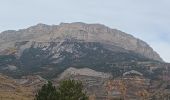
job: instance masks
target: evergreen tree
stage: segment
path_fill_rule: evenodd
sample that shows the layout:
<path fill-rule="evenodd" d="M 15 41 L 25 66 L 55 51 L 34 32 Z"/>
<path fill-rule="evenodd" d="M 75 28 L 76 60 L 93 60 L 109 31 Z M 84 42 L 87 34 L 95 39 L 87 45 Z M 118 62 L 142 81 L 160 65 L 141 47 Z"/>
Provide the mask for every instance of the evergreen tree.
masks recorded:
<path fill-rule="evenodd" d="M 88 100 L 88 96 L 87 98 L 86 93 L 83 92 L 83 87 L 82 82 L 73 80 L 65 80 L 61 81 L 61 82 L 57 90 L 56 89 L 49 80 L 48 84 L 43 85 L 41 89 L 38 92 L 35 97 L 35 100 Z"/>
<path fill-rule="evenodd" d="M 83 92 L 83 87 L 82 82 L 73 80 L 68 79 L 70 80 L 65 80 L 61 82 L 59 87 L 58 90 L 59 96 L 59 100 L 88 100 L 88 96 L 87 98 L 86 93 Z"/>
<path fill-rule="evenodd" d="M 42 90 L 39 90 L 35 97 L 35 100 L 58 100 L 58 95 L 56 89 L 49 80 L 48 83 L 48 84 L 43 85 L 41 89 Z"/>

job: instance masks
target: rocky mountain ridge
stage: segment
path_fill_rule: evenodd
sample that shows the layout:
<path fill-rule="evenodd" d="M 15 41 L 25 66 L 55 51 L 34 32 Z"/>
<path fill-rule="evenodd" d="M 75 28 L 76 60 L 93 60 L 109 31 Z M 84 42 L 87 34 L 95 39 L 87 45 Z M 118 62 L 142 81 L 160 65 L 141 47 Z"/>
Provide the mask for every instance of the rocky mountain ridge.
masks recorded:
<path fill-rule="evenodd" d="M 81 40 L 85 42 L 98 42 L 104 44 L 110 45 L 110 47 L 113 46 L 117 46 L 123 48 L 127 50 L 132 51 L 148 58 L 159 61 L 163 61 L 157 53 L 146 43 L 136 38 L 131 35 L 125 33 L 115 29 L 112 29 L 106 26 L 99 24 L 87 24 L 79 22 L 75 22 L 77 23 L 62 23 L 59 25 L 52 25 L 38 24 L 34 26 L 32 26 L 26 29 L 23 29 L 16 31 L 11 30 L 2 32 L 0 35 L 0 50 L 1 52 L 9 48 L 13 48 L 12 47 L 16 48 L 16 44 L 19 42 L 28 41 L 24 44 L 25 46 L 25 48 L 29 48 L 30 45 L 27 47 L 28 44 L 32 44 L 32 42 L 43 42 L 41 43 L 61 41 L 66 38 L 74 38 L 78 40 Z"/>

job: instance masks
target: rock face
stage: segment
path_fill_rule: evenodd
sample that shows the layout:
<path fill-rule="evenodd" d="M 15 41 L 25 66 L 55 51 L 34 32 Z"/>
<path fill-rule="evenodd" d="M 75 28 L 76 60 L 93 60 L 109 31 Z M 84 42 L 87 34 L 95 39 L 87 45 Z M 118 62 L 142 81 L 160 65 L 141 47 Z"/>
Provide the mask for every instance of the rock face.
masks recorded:
<path fill-rule="evenodd" d="M 77 22 L 75 23 L 62 23 L 59 25 L 52 25 L 38 24 L 34 26 L 30 27 L 26 29 L 22 29 L 17 31 L 11 30 L 2 32 L 0 35 L 0 50 L 1 54 L 4 50 L 11 48 L 15 48 L 18 49 L 19 47 L 23 47 L 18 51 L 22 51 L 22 49 L 28 48 L 31 46 L 32 42 L 39 42 L 43 43 L 61 41 L 66 38 L 72 38 L 86 42 L 96 42 L 101 43 L 105 45 L 109 45 L 109 48 L 113 50 L 111 46 L 115 46 L 120 47 L 126 50 L 132 51 L 146 57 L 147 58 L 159 61 L 163 61 L 157 53 L 146 43 L 130 35 L 115 29 L 112 29 L 103 25 L 99 24 L 88 24 Z"/>
<path fill-rule="evenodd" d="M 113 76 L 111 74 L 100 72 L 98 72 L 94 70 L 87 68 L 78 69 L 71 67 L 67 69 L 60 75 L 59 79 L 64 79 L 66 76 L 66 78 L 72 76 L 72 75 L 77 76 L 75 75 L 80 76 L 78 75 L 87 76 L 95 77 L 106 78 L 110 78 Z"/>

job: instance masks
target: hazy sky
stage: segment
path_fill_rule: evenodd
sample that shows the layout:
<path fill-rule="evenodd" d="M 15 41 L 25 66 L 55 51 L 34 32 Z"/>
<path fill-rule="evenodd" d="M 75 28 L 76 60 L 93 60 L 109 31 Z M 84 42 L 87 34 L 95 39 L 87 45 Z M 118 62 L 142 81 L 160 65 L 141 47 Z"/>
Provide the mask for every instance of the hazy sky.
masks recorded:
<path fill-rule="evenodd" d="M 62 22 L 76 22 L 95 23 L 99 23 L 104 24 L 112 28 L 115 28 L 121 30 L 145 41 L 156 51 L 157 51 L 164 60 L 170 62 L 170 0 L 0 0 L 0 31 L 15 29 L 25 28 L 29 26 L 34 25 L 38 23 L 53 24 L 58 24 Z"/>

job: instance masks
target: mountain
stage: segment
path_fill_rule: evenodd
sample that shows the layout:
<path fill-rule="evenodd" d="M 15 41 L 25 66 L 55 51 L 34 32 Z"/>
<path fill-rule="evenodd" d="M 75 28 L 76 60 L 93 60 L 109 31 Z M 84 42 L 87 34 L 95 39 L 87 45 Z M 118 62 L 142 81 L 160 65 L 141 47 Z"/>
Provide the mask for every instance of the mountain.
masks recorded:
<path fill-rule="evenodd" d="M 48 78 L 56 77 L 65 70 L 70 67 L 82 68 L 86 67 L 98 71 L 113 73 L 122 70 L 123 66 L 146 66 L 137 62 L 163 63 L 163 61 L 157 53 L 145 42 L 130 35 L 115 29 L 112 29 L 106 26 L 99 24 L 87 24 L 79 22 L 75 23 L 62 23 L 59 25 L 51 25 L 39 24 L 30 27 L 26 29 L 21 29 L 17 31 L 13 30 L 4 31 L 0 35 L 0 72 L 13 77 L 20 77 L 20 76 L 33 74 L 42 76 Z"/>
<path fill-rule="evenodd" d="M 28 41 L 31 42 L 33 41 L 38 42 L 49 42 L 54 41 L 58 38 L 62 39 L 67 38 L 73 38 L 87 42 L 97 42 L 101 43 L 106 44 L 117 46 L 140 54 L 148 58 L 154 59 L 155 60 L 162 61 L 162 60 L 159 55 L 155 52 L 153 50 L 148 44 L 130 35 L 115 29 L 112 29 L 103 25 L 99 24 L 87 24 L 78 22 L 76 23 L 62 23 L 59 25 L 52 25 L 38 24 L 34 26 L 32 26 L 26 29 L 22 29 L 17 31 L 11 30 L 5 31 L 0 34 L 1 51 L 2 49 L 6 49 L 8 47 L 14 47 L 16 42 Z"/>

